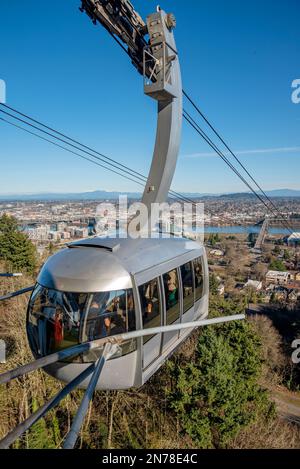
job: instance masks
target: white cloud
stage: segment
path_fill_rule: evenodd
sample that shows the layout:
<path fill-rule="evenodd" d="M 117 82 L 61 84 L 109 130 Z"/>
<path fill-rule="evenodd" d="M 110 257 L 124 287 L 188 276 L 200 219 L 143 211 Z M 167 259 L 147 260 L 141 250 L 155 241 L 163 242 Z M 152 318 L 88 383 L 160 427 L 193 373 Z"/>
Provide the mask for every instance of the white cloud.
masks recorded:
<path fill-rule="evenodd" d="M 237 155 L 251 155 L 260 154 L 289 153 L 293 153 L 300 152 L 300 148 L 299 146 L 297 147 L 291 147 L 273 148 L 257 149 L 249 150 L 245 150 L 235 151 L 234 153 Z M 200 153 L 196 153 L 183 155 L 183 157 L 188 158 L 194 158 L 207 157 L 216 156 L 216 152 L 202 152 Z M 224 152 L 223 151 L 224 155 L 228 156 L 231 154 L 228 152 Z"/>

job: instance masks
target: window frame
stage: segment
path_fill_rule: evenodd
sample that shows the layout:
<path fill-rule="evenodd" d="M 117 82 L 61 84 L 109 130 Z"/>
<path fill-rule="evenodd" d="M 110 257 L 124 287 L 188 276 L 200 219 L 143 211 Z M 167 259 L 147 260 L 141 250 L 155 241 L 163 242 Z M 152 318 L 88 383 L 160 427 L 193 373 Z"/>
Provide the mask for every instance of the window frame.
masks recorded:
<path fill-rule="evenodd" d="M 39 358 L 46 355 L 39 353 L 39 351 L 41 344 L 35 340 L 35 335 L 32 329 L 38 326 L 33 324 L 32 318 L 36 317 L 36 313 L 34 313 L 34 309 L 36 302 L 40 297 L 43 290 L 49 291 L 53 291 L 63 295 L 71 294 L 78 295 L 86 295 L 86 300 L 81 315 L 77 335 L 77 339 L 74 345 L 79 345 L 90 340 L 95 340 L 86 337 L 86 326 L 91 304 L 96 293 L 106 293 L 104 292 L 71 292 L 60 290 L 53 288 L 45 287 L 37 282 L 31 295 L 28 305 L 26 317 L 26 328 L 31 350 L 35 356 Z M 131 291 L 134 307 L 134 316 L 135 328 L 130 330 L 137 330 L 137 307 L 134 295 L 134 287 L 118 290 L 109 291 L 117 293 L 124 289 L 126 296 L 126 308 L 125 325 L 128 320 L 128 297 L 129 291 Z M 96 360 L 92 360 L 92 361 L 85 359 L 86 352 L 77 356 L 76 356 L 78 360 L 74 361 L 73 358 L 62 360 L 67 363 L 89 363 Z M 130 340 L 135 343 L 133 345 L 133 350 L 122 354 L 121 356 L 125 356 L 128 354 L 137 350 L 137 342 L 135 338 Z M 113 356 L 108 359 L 113 360 L 114 358 L 118 358 L 118 356 Z M 46 353 L 47 354 L 56 352 L 53 350 Z M 45 315 L 45 320 L 48 321 L 48 319 Z M 130 341 L 125 341 L 125 345 Z"/>
<path fill-rule="evenodd" d="M 151 283 L 151 282 L 156 281 L 157 285 L 158 296 L 159 308 L 160 323 L 158 327 L 162 327 L 164 324 L 164 319 L 165 315 L 163 299 L 161 285 L 161 277 L 159 274 L 158 276 L 150 279 L 139 285 L 137 285 L 137 290 L 139 305 L 141 321 L 141 330 L 145 330 L 149 328 L 144 326 L 143 317 L 143 309 L 142 305 L 141 298 L 140 288 Z M 159 334 L 155 334 L 148 336 L 141 337 L 141 344 L 142 348 L 153 338 L 157 335 L 162 333 L 157 333 Z M 160 348 L 161 350 L 161 345 Z"/>
<path fill-rule="evenodd" d="M 80 338 L 81 343 L 91 340 L 96 340 L 100 337 L 89 339 L 87 336 L 86 329 L 90 311 L 91 304 L 94 300 L 94 296 L 98 294 L 105 293 L 114 293 L 115 295 L 111 301 L 118 296 L 122 296 L 117 294 L 123 291 L 125 295 L 126 313 L 124 320 L 124 324 L 125 328 L 124 333 L 128 332 L 126 326 L 129 325 L 128 316 L 128 293 L 131 289 L 133 300 L 134 302 L 133 288 L 128 289 L 113 290 L 106 292 L 105 291 L 90 293 L 87 306 L 84 313 L 84 319 L 81 324 L 82 324 L 82 328 Z M 107 317 L 111 318 L 117 313 L 113 312 L 109 312 L 105 314 L 98 314 L 97 318 L 103 317 Z M 135 328 L 132 330 L 136 330 L 136 312 L 135 315 Z M 109 334 L 110 337 L 116 334 Z M 135 309 L 135 302 L 134 304 L 134 311 Z"/>
<path fill-rule="evenodd" d="M 194 293 L 194 304 L 195 304 L 199 301 L 201 301 L 204 296 L 205 289 L 204 287 L 205 275 L 204 266 L 203 255 L 200 255 L 192 260 L 193 266 L 194 286 L 195 284 Z M 197 290 L 196 283 L 195 264 L 196 261 L 199 261 L 199 259 L 201 264 L 202 280 L 202 288 L 201 295 L 198 299 L 196 296 L 196 288 Z"/>
<path fill-rule="evenodd" d="M 164 325 L 168 326 L 169 325 L 175 324 L 178 319 L 180 323 L 181 322 L 182 314 L 182 287 L 180 270 L 178 266 L 177 266 L 160 275 L 161 279 L 161 282 L 163 294 L 164 316 Z M 164 276 L 175 270 L 176 271 L 178 286 L 178 298 L 179 314 L 178 318 L 175 319 L 172 323 L 168 323 L 167 320 L 168 311 L 167 308 L 166 293 L 165 291 Z"/>
<path fill-rule="evenodd" d="M 190 309 L 194 308 L 196 300 L 196 296 L 195 298 L 196 293 L 195 282 L 195 278 L 194 269 L 193 260 L 190 260 L 181 265 L 180 265 L 179 269 L 181 282 L 182 304 L 182 318 Z M 190 264 L 191 267 L 192 281 L 193 295 L 192 293 L 193 301 L 193 305 L 189 308 L 185 310 L 184 307 L 184 287 L 182 275 L 181 270 L 182 267 L 186 265 L 186 264 Z"/>

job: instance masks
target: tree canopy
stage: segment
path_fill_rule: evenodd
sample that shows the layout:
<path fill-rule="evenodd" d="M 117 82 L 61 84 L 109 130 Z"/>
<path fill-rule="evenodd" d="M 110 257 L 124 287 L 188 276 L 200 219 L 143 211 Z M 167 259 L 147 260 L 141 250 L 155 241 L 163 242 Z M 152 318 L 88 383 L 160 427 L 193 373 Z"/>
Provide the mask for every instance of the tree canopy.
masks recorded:
<path fill-rule="evenodd" d="M 18 224 L 16 219 L 5 214 L 0 217 L 0 259 L 4 261 L 9 269 L 15 269 L 28 272 L 29 273 L 33 273 L 36 267 L 36 249 L 32 243 L 26 235 L 18 230 Z"/>
<path fill-rule="evenodd" d="M 266 392 L 259 386 L 258 381 L 261 371 L 261 343 L 250 323 L 243 321 L 238 321 L 217 326 L 210 326 L 203 329 L 199 336 L 194 360 L 184 363 L 178 361 L 170 364 L 171 374 L 173 378 L 173 386 L 169 396 L 170 406 L 180 419 L 183 430 L 188 434 L 199 448 L 225 448 L 240 430 L 256 420 L 262 413 L 267 417 L 274 413 L 274 406 L 269 402 Z M 218 315 L 220 310 L 230 310 L 230 314 L 241 312 L 242 307 L 232 301 L 220 300 L 220 309 L 214 313 Z M 211 307 L 215 308 L 217 304 L 215 300 Z"/>
<path fill-rule="evenodd" d="M 270 262 L 269 267 L 272 270 L 281 271 L 285 271 L 286 269 L 284 264 L 282 260 L 278 259 L 274 259 Z"/>

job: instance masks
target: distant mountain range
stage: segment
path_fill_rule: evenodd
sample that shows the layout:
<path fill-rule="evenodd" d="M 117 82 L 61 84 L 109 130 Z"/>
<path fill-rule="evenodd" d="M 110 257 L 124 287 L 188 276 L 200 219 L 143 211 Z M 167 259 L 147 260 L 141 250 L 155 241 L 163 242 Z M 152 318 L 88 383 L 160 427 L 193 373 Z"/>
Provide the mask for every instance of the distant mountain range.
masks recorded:
<path fill-rule="evenodd" d="M 300 190 L 282 189 L 276 189 L 278 190 L 273 190 L 266 192 L 267 195 L 271 197 L 300 197 Z"/>
<path fill-rule="evenodd" d="M 88 200 L 112 200 L 116 199 L 121 195 L 126 195 L 130 198 L 138 199 L 141 197 L 141 193 L 114 192 L 110 192 L 102 190 L 98 190 L 98 191 L 78 193 L 46 193 L 24 194 L 10 194 L 4 195 L 0 194 L 0 200 L 5 201 L 19 200 L 26 201 L 51 201 Z"/>
<path fill-rule="evenodd" d="M 116 199 L 121 195 L 126 195 L 130 199 L 138 199 L 141 197 L 141 193 L 135 192 L 123 192 L 98 190 L 97 191 L 78 193 L 46 193 L 24 194 L 0 194 L 0 201 L 59 201 L 102 200 L 112 200 Z M 182 195 L 193 199 L 218 197 L 227 198 L 227 197 L 234 198 L 243 198 L 256 197 L 251 193 L 230 193 L 224 194 L 194 193 L 187 193 L 181 193 Z M 300 197 L 300 190 L 284 189 L 276 189 L 265 192 L 270 197 L 279 197 L 283 198 L 290 197 Z"/>

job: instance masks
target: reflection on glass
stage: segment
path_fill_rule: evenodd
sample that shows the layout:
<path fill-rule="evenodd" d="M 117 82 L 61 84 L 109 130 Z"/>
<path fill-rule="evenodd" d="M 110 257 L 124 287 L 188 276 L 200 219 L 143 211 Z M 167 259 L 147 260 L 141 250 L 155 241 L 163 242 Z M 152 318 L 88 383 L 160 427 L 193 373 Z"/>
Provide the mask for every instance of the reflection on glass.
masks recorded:
<path fill-rule="evenodd" d="M 83 314 L 88 295 L 75 293 L 66 293 L 37 286 L 31 298 L 28 321 L 27 326 L 29 339 L 33 350 L 37 356 L 43 356 L 75 345 L 79 343 L 80 322 Z"/>
<path fill-rule="evenodd" d="M 161 312 L 158 289 L 158 281 L 159 280 L 155 279 L 139 287 L 140 300 L 142 313 L 143 325 L 143 329 L 147 328 L 158 327 L 161 325 Z M 144 344 L 150 340 L 153 336 L 146 336 L 142 339 Z"/>
<path fill-rule="evenodd" d="M 135 329 L 135 315 L 133 295 L 132 290 L 123 290 L 115 292 L 106 292 L 93 294 L 62 292 L 37 285 L 31 297 L 29 308 L 27 324 L 28 337 L 32 348 L 36 356 L 43 356 L 75 345 L 82 342 L 93 340 L 133 330 Z M 120 355 L 127 353 L 135 349 L 135 341 L 128 341 L 120 346 Z M 73 361 L 83 361 L 81 356 L 69 359 Z M 83 359 L 88 362 L 92 356 L 85 354 Z M 97 350 L 93 357 L 98 358 L 101 352 Z"/>
<path fill-rule="evenodd" d="M 167 320 L 167 325 L 174 323 L 180 316 L 179 292 L 179 285 L 177 271 L 178 270 L 174 269 L 169 272 L 163 275 L 163 279 L 165 295 L 166 304 Z"/>
<path fill-rule="evenodd" d="M 193 277 L 192 266 L 191 262 L 189 262 L 180 267 L 181 273 L 182 282 L 183 290 L 183 313 L 184 313 L 194 306 L 194 290 Z"/>
<path fill-rule="evenodd" d="M 136 326 L 135 321 L 135 312 L 133 294 L 132 289 L 128 290 L 121 290 L 109 292 L 102 292 L 96 293 L 90 296 L 87 314 L 85 324 L 83 330 L 83 341 L 88 341 L 102 338 L 135 330 Z M 124 355 L 136 349 L 136 340 L 130 340 L 125 342 L 120 346 L 119 355 Z M 90 352 L 84 356 L 84 361 L 92 361 L 100 355 L 101 349 Z"/>

